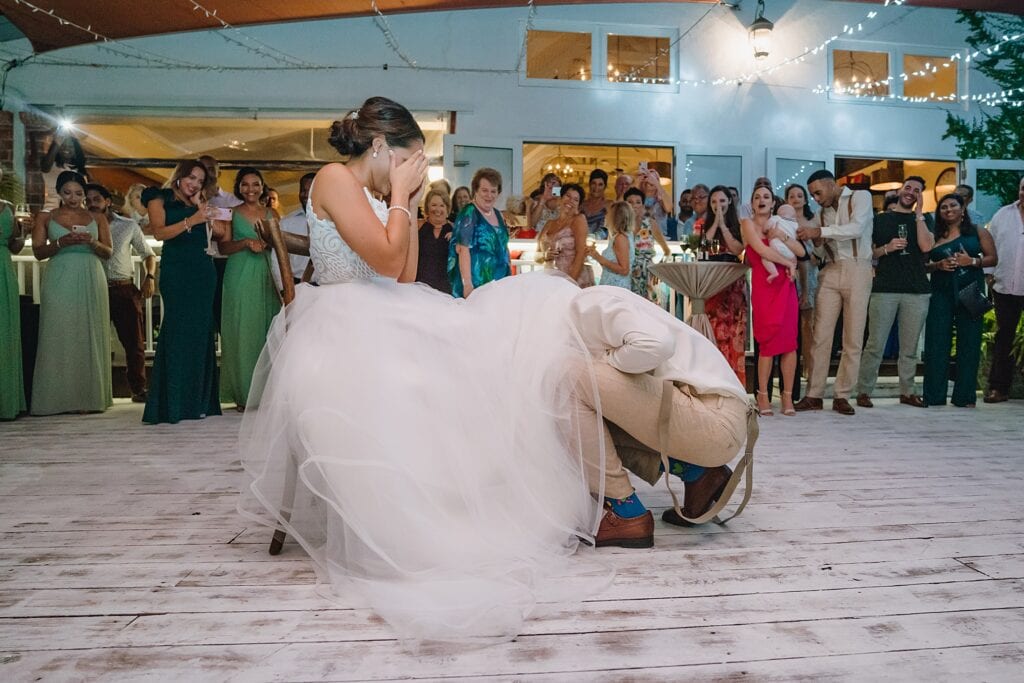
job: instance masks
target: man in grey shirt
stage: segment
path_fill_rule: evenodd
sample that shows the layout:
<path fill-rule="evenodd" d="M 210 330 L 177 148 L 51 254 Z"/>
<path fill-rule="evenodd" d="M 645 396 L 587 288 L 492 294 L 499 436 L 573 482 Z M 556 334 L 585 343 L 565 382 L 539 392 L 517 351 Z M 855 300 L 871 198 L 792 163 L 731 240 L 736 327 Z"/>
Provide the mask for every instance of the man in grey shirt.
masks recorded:
<path fill-rule="evenodd" d="M 103 263 L 107 275 L 110 316 L 125 352 L 127 378 L 133 402 L 145 403 L 147 399 L 142 299 L 152 297 L 155 290 L 155 277 L 156 261 L 155 256 L 137 222 L 113 212 L 111 194 L 103 185 L 87 184 L 86 189 L 87 205 L 91 212 L 104 215 L 109 223 L 113 249 L 112 256 Z M 143 258 L 145 272 L 141 290 L 135 284 L 132 250 Z"/>

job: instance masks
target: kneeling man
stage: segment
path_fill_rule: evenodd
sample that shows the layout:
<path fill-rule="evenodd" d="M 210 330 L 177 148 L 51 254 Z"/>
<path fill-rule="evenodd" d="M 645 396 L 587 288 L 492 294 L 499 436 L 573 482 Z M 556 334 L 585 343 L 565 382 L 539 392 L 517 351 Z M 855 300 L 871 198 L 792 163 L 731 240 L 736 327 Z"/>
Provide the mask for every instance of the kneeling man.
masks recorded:
<path fill-rule="evenodd" d="M 719 498 L 729 496 L 743 473 L 740 467 L 734 476 L 727 464 L 738 454 L 746 439 L 748 463 L 758 427 L 745 390 L 716 346 L 695 330 L 647 300 L 619 287 L 598 286 L 585 289 L 573 300 L 569 314 L 592 355 L 596 383 L 582 381 L 578 411 L 583 451 L 592 473 L 600 472 L 600 456 L 603 447 L 605 512 L 596 539 L 596 546 L 649 547 L 653 544 L 653 517 L 637 497 L 626 470 L 654 486 L 666 470 L 683 481 L 685 494 L 682 510 L 677 504 L 663 514 L 663 521 L 684 526 L 703 516 Z"/>

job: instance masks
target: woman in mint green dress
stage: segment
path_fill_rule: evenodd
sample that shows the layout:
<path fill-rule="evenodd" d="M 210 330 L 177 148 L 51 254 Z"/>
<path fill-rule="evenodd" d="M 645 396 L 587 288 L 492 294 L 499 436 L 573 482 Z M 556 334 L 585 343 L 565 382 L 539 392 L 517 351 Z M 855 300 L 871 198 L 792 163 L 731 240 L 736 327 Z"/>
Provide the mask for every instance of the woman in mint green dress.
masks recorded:
<path fill-rule="evenodd" d="M 254 226 L 257 221 L 279 220 L 275 213 L 260 202 L 266 186 L 258 169 L 246 167 L 238 170 L 233 193 L 244 202 L 233 210 L 233 216 L 220 247 L 221 253 L 229 255 L 225 271 L 221 323 L 221 402 L 234 403 L 240 412 L 245 409 L 254 369 L 265 342 L 267 331 L 281 304 L 272 277 L 266 246 L 259 236 Z"/>
<path fill-rule="evenodd" d="M 20 252 L 24 244 L 24 239 L 10 204 L 2 203 L 0 207 L 0 420 L 12 420 L 27 409 L 24 391 L 21 342 L 19 289 L 11 255 Z"/>
<path fill-rule="evenodd" d="M 70 412 L 102 412 L 112 405 L 108 297 L 106 280 L 101 260 L 111 257 L 112 249 L 108 223 L 103 215 L 93 215 L 84 208 L 85 180 L 78 172 L 66 171 L 58 176 L 56 187 L 62 205 L 51 212 L 39 213 L 32 234 L 33 253 L 38 260 L 50 260 L 42 273 L 39 340 L 34 375 L 31 408 L 32 415 L 48 415 Z"/>

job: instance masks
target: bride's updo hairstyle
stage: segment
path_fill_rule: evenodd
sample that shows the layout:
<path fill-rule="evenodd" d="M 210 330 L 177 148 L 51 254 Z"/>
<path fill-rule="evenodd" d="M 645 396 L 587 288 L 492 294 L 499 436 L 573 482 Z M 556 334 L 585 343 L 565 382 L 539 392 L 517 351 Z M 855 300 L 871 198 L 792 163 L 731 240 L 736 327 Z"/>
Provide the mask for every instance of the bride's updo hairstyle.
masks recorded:
<path fill-rule="evenodd" d="M 359 109 L 349 112 L 342 120 L 333 122 L 330 129 L 329 142 L 341 155 L 356 157 L 361 156 L 370 148 L 375 137 L 383 137 L 390 147 L 406 148 L 415 141 L 426 142 L 422 131 L 412 115 L 405 107 L 387 98 L 381 97 L 372 97 L 365 101 Z"/>

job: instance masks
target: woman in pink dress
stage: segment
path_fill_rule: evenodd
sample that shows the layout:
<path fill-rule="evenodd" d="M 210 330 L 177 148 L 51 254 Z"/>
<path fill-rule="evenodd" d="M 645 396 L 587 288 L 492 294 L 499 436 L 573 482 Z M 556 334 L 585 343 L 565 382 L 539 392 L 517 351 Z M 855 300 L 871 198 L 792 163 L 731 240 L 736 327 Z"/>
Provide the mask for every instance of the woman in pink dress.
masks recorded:
<path fill-rule="evenodd" d="M 760 414 L 766 416 L 773 414 L 767 391 L 772 362 L 775 356 L 779 354 L 783 385 L 781 393 L 783 415 L 795 415 L 792 397 L 792 390 L 795 376 L 799 311 L 799 304 L 795 283 L 787 276 L 776 277 L 770 283 L 764 261 L 770 261 L 780 265 L 780 273 L 783 267 L 796 268 L 796 261 L 783 256 L 768 244 L 772 238 L 782 239 L 797 257 L 805 255 L 805 250 L 798 240 L 789 237 L 782 231 L 767 225 L 774 206 L 774 198 L 770 188 L 760 187 L 754 191 L 751 202 L 753 217 L 742 220 L 742 233 L 746 249 L 746 258 L 751 267 L 753 334 L 759 345 L 757 403 Z"/>

